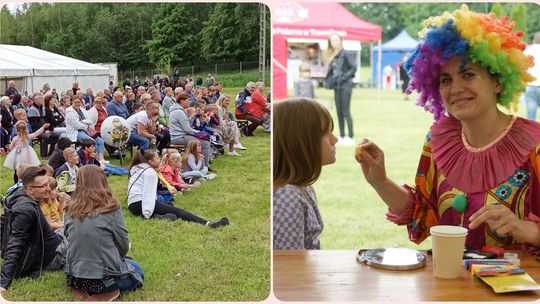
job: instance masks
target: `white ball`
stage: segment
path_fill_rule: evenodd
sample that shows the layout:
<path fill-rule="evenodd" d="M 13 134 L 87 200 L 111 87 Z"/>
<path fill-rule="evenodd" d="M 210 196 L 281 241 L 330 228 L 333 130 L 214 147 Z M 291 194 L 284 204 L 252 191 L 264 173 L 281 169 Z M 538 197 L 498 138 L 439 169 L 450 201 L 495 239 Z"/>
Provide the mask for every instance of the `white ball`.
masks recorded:
<path fill-rule="evenodd" d="M 112 146 L 116 147 L 120 147 L 125 146 L 128 142 L 130 135 L 131 131 L 128 123 L 124 118 L 117 116 L 109 116 L 102 123 L 100 132 L 101 136 L 105 143 Z"/>

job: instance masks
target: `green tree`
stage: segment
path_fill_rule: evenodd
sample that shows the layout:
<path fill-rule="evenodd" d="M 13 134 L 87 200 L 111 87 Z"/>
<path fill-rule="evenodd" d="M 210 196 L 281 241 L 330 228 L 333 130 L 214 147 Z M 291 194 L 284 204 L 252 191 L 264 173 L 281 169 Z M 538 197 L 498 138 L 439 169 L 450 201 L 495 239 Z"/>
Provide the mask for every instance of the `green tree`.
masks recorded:
<path fill-rule="evenodd" d="M 524 39 L 526 39 L 527 37 L 526 29 L 527 31 L 526 20 L 525 8 L 522 2 L 518 4 L 515 4 L 512 8 L 510 15 L 511 21 L 512 19 L 515 23 L 514 31 L 520 31 L 524 33 Z"/>
<path fill-rule="evenodd" d="M 152 39 L 146 42 L 146 48 L 150 62 L 155 65 L 164 60 L 171 62 L 171 64 L 188 64 L 193 63 L 198 56 L 199 45 L 197 37 L 199 27 L 195 19 L 188 14 L 186 7 L 190 4 L 169 3 L 159 4 L 159 6 L 152 18 Z"/>
<path fill-rule="evenodd" d="M 497 2 L 492 5 L 490 11 L 494 13 L 498 17 L 504 16 L 505 15 L 504 10 L 500 3 Z"/>
<path fill-rule="evenodd" d="M 251 4 L 217 3 L 209 17 L 209 20 L 203 24 L 203 28 L 201 32 L 201 54 L 204 59 L 214 62 L 221 60 L 234 59 L 241 61 L 251 58 L 255 58 L 258 54 L 259 44 L 259 4 Z"/>

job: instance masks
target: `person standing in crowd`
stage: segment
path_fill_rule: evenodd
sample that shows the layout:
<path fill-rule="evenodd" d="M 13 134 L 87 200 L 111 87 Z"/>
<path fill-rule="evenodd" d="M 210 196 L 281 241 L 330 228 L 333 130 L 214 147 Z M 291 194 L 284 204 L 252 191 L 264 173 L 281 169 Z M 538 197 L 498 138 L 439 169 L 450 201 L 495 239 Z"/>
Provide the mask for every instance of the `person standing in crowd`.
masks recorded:
<path fill-rule="evenodd" d="M 527 105 L 527 118 L 531 120 L 536 120 L 537 109 L 540 105 L 540 32 L 537 32 L 534 36 L 533 43 L 526 48 L 524 52 L 528 55 L 534 57 L 535 65 L 529 69 L 529 73 L 536 78 L 533 82 L 529 83 L 526 90 L 525 97 Z"/>
<path fill-rule="evenodd" d="M 336 108 L 340 134 L 339 143 L 345 145 L 354 145 L 354 134 L 353 121 L 350 112 L 350 107 L 354 76 L 357 69 L 357 64 L 352 53 L 347 51 L 343 47 L 342 37 L 335 33 L 328 38 L 328 48 L 326 54 L 326 60 L 328 65 L 328 69 L 325 81 L 325 87 L 329 89 L 334 89 L 334 97 Z M 345 122 L 347 123 L 348 129 L 348 137 L 345 132 Z"/>
<path fill-rule="evenodd" d="M 5 91 L 5 96 L 9 97 L 16 94 L 20 94 L 19 93 L 16 88 L 16 84 L 14 80 L 8 82 L 8 87 Z"/>

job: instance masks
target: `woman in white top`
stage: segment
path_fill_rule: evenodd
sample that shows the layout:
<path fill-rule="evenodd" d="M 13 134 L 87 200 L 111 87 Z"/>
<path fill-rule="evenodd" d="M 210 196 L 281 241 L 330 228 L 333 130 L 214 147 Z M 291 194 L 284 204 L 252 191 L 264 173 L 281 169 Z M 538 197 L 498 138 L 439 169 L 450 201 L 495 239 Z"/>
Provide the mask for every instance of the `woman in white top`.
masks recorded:
<path fill-rule="evenodd" d="M 146 218 L 164 218 L 172 220 L 180 219 L 185 221 L 194 222 L 214 228 L 228 225 L 229 221 L 226 217 L 210 222 L 191 213 L 182 209 L 177 208 L 166 202 L 158 200 L 157 190 L 159 179 L 157 171 L 160 166 L 160 159 L 158 154 L 151 150 L 146 150 L 143 154 L 138 150 L 132 161 L 130 171 L 130 178 L 128 188 L 128 208 L 132 214 Z"/>
<path fill-rule="evenodd" d="M 91 122 L 87 120 L 85 115 L 81 108 L 83 103 L 82 104 L 82 100 L 77 97 L 75 97 L 72 102 L 72 105 L 66 109 L 66 137 L 70 139 L 73 142 L 81 142 L 84 138 L 89 138 L 96 133 L 95 129 L 91 126 Z M 98 161 L 104 161 L 104 141 L 99 137 L 94 139 L 96 143 L 96 152 Z"/>

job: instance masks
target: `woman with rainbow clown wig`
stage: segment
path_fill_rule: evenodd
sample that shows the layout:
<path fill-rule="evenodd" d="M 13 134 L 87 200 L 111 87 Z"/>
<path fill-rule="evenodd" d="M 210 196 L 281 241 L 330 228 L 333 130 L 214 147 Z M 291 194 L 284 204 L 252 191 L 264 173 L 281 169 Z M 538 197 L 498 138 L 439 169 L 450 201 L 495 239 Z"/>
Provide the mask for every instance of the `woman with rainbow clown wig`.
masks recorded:
<path fill-rule="evenodd" d="M 415 89 L 419 94 L 418 104 L 433 114 L 435 121 L 426 137 L 419 164 L 414 186 L 400 186 L 386 176 L 383 151 L 365 138 L 359 146 L 356 159 L 360 162 L 365 178 L 389 207 L 388 219 L 399 225 L 407 225 L 409 237 L 414 243 L 419 243 L 429 236 L 429 228 L 435 225 L 459 225 L 468 229 L 466 243 L 467 249 L 481 249 L 484 245 L 509 248 L 520 244 L 532 254 L 540 255 L 540 124 L 502 112 L 498 106 L 509 108 L 517 104 L 519 96 L 533 77 L 526 72 L 534 60 L 522 53 L 526 46 L 521 40 L 523 33 L 512 32 L 513 24 L 506 16 L 499 19 L 493 14 L 481 14 L 470 11 L 464 4 L 461 9 L 425 20 L 423 29 L 420 33 L 421 40 L 404 66 L 411 77 L 408 93 Z"/>

